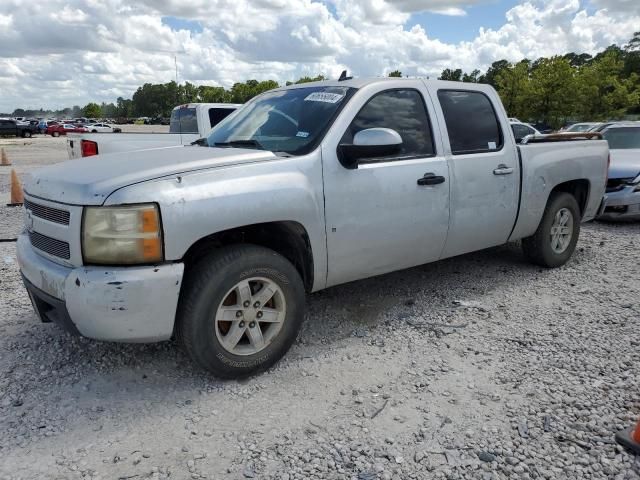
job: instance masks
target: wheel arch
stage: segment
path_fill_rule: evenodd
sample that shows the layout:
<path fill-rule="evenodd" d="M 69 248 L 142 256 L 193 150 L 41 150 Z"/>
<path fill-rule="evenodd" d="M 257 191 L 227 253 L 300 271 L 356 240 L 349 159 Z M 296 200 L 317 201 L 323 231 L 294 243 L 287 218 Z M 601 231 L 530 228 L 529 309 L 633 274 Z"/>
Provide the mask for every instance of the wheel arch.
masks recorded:
<path fill-rule="evenodd" d="M 558 192 L 565 192 L 574 196 L 580 208 L 581 217 L 584 216 L 591 187 L 589 180 L 585 179 L 575 179 L 558 184 L 551 190 L 547 199 L 547 205 L 550 200 L 553 193 Z"/>
<path fill-rule="evenodd" d="M 213 250 L 224 246 L 238 244 L 250 244 L 259 245 L 275 251 L 283 256 L 292 263 L 300 275 L 307 292 L 312 290 L 314 282 L 314 264 L 313 253 L 308 233 L 303 225 L 294 221 L 277 221 L 242 226 L 214 233 L 201 238 L 194 242 L 187 250 L 182 259 L 185 265 L 185 275 L 189 272 L 190 268 L 204 256 Z"/>

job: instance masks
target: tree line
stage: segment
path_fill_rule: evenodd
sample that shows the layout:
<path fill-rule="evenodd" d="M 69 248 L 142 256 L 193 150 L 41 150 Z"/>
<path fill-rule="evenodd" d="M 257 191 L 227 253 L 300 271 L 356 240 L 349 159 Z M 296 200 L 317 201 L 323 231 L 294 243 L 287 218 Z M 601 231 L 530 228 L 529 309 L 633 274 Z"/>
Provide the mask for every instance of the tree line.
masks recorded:
<path fill-rule="evenodd" d="M 618 119 L 626 115 L 640 115 L 640 32 L 636 32 L 631 40 L 624 46 L 612 45 L 596 55 L 571 53 L 533 60 L 525 59 L 514 63 L 504 60 L 494 61 L 485 73 L 477 69 L 468 73 L 458 69 L 444 69 L 438 79 L 490 84 L 497 90 L 509 115 L 524 121 L 546 124 L 556 129 L 571 119 L 576 121 Z M 219 86 L 195 85 L 188 82 L 180 85 L 174 81 L 162 84 L 145 83 L 136 90 L 131 99 L 119 97 L 115 103 L 89 103 L 82 108 L 78 106 L 54 112 L 15 109 L 13 116 L 83 116 L 94 118 L 167 117 L 175 105 L 196 102 L 219 103 L 244 103 L 258 94 L 280 86 L 275 80 L 247 80 L 228 89 Z M 303 77 L 286 85 L 303 83 L 327 79 L 322 74 L 315 77 Z M 401 70 L 394 70 L 387 76 L 402 77 Z"/>
<path fill-rule="evenodd" d="M 622 118 L 626 115 L 640 115 L 640 32 L 636 32 L 631 40 L 623 47 L 612 45 L 596 55 L 570 53 L 565 55 L 538 59 L 534 61 L 526 59 L 513 63 L 503 60 L 495 61 L 483 75 L 478 69 L 466 74 L 460 69 L 445 69 L 438 79 L 490 84 L 497 90 L 509 115 L 527 121 L 546 124 L 556 129 L 570 120 L 587 121 L 598 121 Z"/>

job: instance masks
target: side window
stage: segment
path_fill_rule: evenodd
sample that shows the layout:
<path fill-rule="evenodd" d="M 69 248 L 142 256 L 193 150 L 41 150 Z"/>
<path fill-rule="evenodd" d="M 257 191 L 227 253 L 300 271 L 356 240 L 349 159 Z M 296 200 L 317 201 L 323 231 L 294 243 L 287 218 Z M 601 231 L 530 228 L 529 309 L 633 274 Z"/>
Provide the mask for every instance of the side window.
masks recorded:
<path fill-rule="evenodd" d="M 235 110 L 231 108 L 210 108 L 208 112 L 210 122 L 210 126 L 213 127 L 229 115 Z"/>
<path fill-rule="evenodd" d="M 487 152 L 501 149 L 503 144 L 503 137 L 497 117 L 489 98 L 481 92 L 449 90 L 438 90 L 438 97 L 444 116 L 453 155 L 461 154 Z"/>
<path fill-rule="evenodd" d="M 394 154 L 393 158 L 424 156 L 432 156 L 435 152 L 430 123 L 422 96 L 417 90 L 409 89 L 399 89 L 381 92 L 369 100 L 356 116 L 344 134 L 341 143 L 349 144 L 353 142 L 353 138 L 356 133 L 365 129 L 379 127 L 392 129 L 399 133 L 403 141 L 402 148 L 398 154 Z M 387 156 L 379 160 L 388 160 Z"/>
<path fill-rule="evenodd" d="M 526 126 L 521 124 L 512 124 L 512 128 L 516 139 L 521 139 L 530 134 L 533 133 L 533 130 Z"/>

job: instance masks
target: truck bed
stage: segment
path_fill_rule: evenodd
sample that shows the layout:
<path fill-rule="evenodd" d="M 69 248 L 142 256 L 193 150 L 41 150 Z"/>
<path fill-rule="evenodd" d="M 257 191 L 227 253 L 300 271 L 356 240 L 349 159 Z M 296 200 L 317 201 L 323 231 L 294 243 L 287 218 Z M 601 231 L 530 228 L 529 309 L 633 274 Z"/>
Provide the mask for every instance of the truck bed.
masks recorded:
<path fill-rule="evenodd" d="M 608 143 L 598 134 L 593 135 L 577 134 L 553 134 L 527 137 L 518 147 L 521 177 L 521 190 L 519 212 L 513 231 L 510 237 L 511 240 L 527 237 L 535 232 L 543 213 L 552 188 L 559 183 L 574 180 L 578 178 L 587 183 L 589 195 L 583 210 L 583 221 L 592 220 L 596 215 L 605 192 L 608 150 Z M 555 183 L 551 184 L 552 179 Z"/>
<path fill-rule="evenodd" d="M 98 153 L 103 154 L 119 152 L 124 152 L 154 148 L 176 146 L 191 143 L 199 138 L 199 134 L 161 133 L 76 133 L 67 135 L 67 149 L 70 159 L 81 158 L 81 140 L 86 140 L 96 142 L 98 146 Z"/>

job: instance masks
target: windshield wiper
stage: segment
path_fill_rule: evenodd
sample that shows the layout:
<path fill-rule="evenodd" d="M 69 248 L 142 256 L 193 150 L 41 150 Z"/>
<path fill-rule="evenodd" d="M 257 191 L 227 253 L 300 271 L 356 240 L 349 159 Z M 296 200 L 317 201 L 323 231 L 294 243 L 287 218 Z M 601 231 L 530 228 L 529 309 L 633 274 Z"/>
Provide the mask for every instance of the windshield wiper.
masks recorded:
<path fill-rule="evenodd" d="M 200 146 L 208 146 L 207 139 L 206 137 L 202 137 L 190 143 L 190 145 L 195 146 L 195 145 Z"/>
<path fill-rule="evenodd" d="M 264 147 L 257 141 L 253 139 L 247 139 L 243 140 L 234 140 L 226 142 L 215 142 L 213 146 L 220 147 L 227 147 L 231 148 L 238 147 L 242 147 L 246 148 L 249 147 L 253 147 L 259 149 L 264 150 Z"/>

